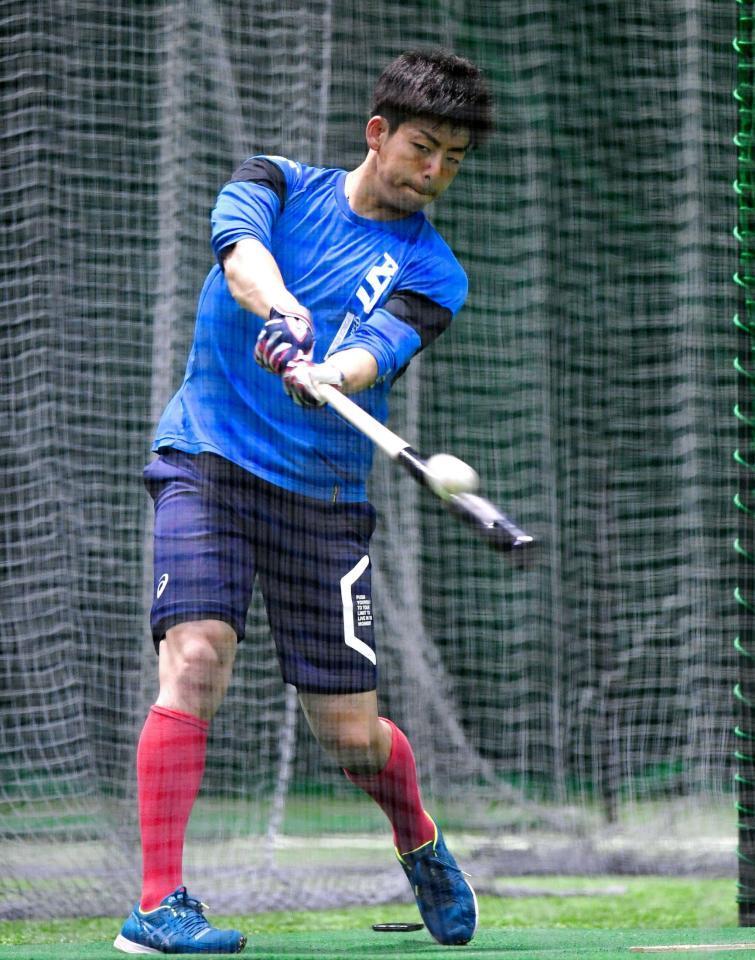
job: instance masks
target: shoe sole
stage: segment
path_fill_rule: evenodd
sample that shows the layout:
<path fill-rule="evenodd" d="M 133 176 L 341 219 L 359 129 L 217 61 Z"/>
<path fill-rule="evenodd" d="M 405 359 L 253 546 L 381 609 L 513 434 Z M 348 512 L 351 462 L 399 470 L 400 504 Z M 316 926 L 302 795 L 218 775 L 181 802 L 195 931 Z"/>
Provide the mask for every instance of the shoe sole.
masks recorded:
<path fill-rule="evenodd" d="M 474 903 L 475 911 L 475 922 L 473 930 L 468 942 L 474 937 L 477 931 L 479 920 L 479 907 L 475 891 L 473 887 L 468 882 L 468 886 L 472 894 Z"/>
<path fill-rule="evenodd" d="M 163 951 L 136 943 L 127 939 L 119 933 L 112 944 L 115 948 L 125 953 L 132 954 L 158 954 Z"/>
<path fill-rule="evenodd" d="M 164 952 L 161 950 L 133 942 L 122 936 L 122 934 L 118 934 L 113 943 L 115 948 L 125 953 L 132 954 L 159 954 Z M 247 938 L 243 936 L 235 953 L 240 953 L 244 950 L 247 943 Z"/>

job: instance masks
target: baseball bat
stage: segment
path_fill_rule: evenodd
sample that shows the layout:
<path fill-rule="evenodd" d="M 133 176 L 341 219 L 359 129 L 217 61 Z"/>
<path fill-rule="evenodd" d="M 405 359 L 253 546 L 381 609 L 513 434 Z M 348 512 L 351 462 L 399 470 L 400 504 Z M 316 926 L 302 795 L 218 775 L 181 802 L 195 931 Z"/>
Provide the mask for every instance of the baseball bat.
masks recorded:
<path fill-rule="evenodd" d="M 427 461 L 407 442 L 382 424 L 330 384 L 318 384 L 318 390 L 326 400 L 329 406 L 404 469 L 413 479 L 433 492 L 448 510 L 473 528 L 481 539 L 496 551 L 521 554 L 528 553 L 535 543 L 534 538 L 520 528 L 495 505 L 483 497 L 472 493 L 447 493 L 441 497 L 429 482 L 431 475 Z"/>

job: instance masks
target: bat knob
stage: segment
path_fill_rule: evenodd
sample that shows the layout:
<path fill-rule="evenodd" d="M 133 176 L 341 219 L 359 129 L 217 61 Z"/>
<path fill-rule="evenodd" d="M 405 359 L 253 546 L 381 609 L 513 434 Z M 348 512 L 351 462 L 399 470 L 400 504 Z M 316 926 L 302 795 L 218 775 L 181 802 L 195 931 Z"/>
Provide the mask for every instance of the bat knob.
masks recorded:
<path fill-rule="evenodd" d="M 522 566 L 528 564 L 534 555 L 536 543 L 535 538 L 507 524 L 503 525 L 495 525 L 491 528 L 488 538 L 489 545 L 494 549 L 509 554 L 510 560 Z"/>
<path fill-rule="evenodd" d="M 519 565 L 524 565 L 524 561 L 530 559 L 536 540 L 520 528 L 489 501 L 477 495 L 464 493 L 450 498 L 450 508 L 467 522 L 473 526 L 493 550 L 505 552 Z"/>
<path fill-rule="evenodd" d="M 500 548 L 507 552 L 510 564 L 519 569 L 530 569 L 537 554 L 536 548 L 537 544 L 535 538 L 525 533 L 515 536 L 514 541 L 510 541 L 508 546 Z"/>

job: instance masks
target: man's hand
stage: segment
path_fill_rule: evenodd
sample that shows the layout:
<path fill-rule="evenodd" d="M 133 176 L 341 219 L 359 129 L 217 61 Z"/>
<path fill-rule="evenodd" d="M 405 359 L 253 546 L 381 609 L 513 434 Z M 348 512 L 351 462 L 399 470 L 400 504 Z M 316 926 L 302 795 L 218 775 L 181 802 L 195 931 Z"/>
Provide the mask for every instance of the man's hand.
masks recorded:
<path fill-rule="evenodd" d="M 327 362 L 317 364 L 308 359 L 294 360 L 287 365 L 283 373 L 283 382 L 286 393 L 300 406 L 311 407 L 320 407 L 326 402 L 317 389 L 319 384 L 330 384 L 340 387 L 344 380 L 344 373 L 332 364 Z"/>
<path fill-rule="evenodd" d="M 284 310 L 274 306 L 270 310 L 269 318 L 265 323 L 257 339 L 254 354 L 255 360 L 262 368 L 279 375 L 289 363 L 311 357 L 314 341 L 313 329 L 309 313 L 305 311 Z"/>

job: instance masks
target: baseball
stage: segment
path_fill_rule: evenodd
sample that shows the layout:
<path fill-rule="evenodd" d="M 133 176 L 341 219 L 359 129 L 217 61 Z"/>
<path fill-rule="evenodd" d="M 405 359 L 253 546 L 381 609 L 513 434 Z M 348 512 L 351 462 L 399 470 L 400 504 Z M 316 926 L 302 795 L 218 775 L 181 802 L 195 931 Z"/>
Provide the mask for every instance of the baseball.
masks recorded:
<path fill-rule="evenodd" d="M 429 486 L 435 494 L 442 498 L 446 498 L 451 495 L 474 492 L 479 487 L 479 477 L 476 471 L 463 461 L 454 456 L 442 453 L 433 455 L 428 459 L 426 464 L 428 472 L 427 481 Z"/>

